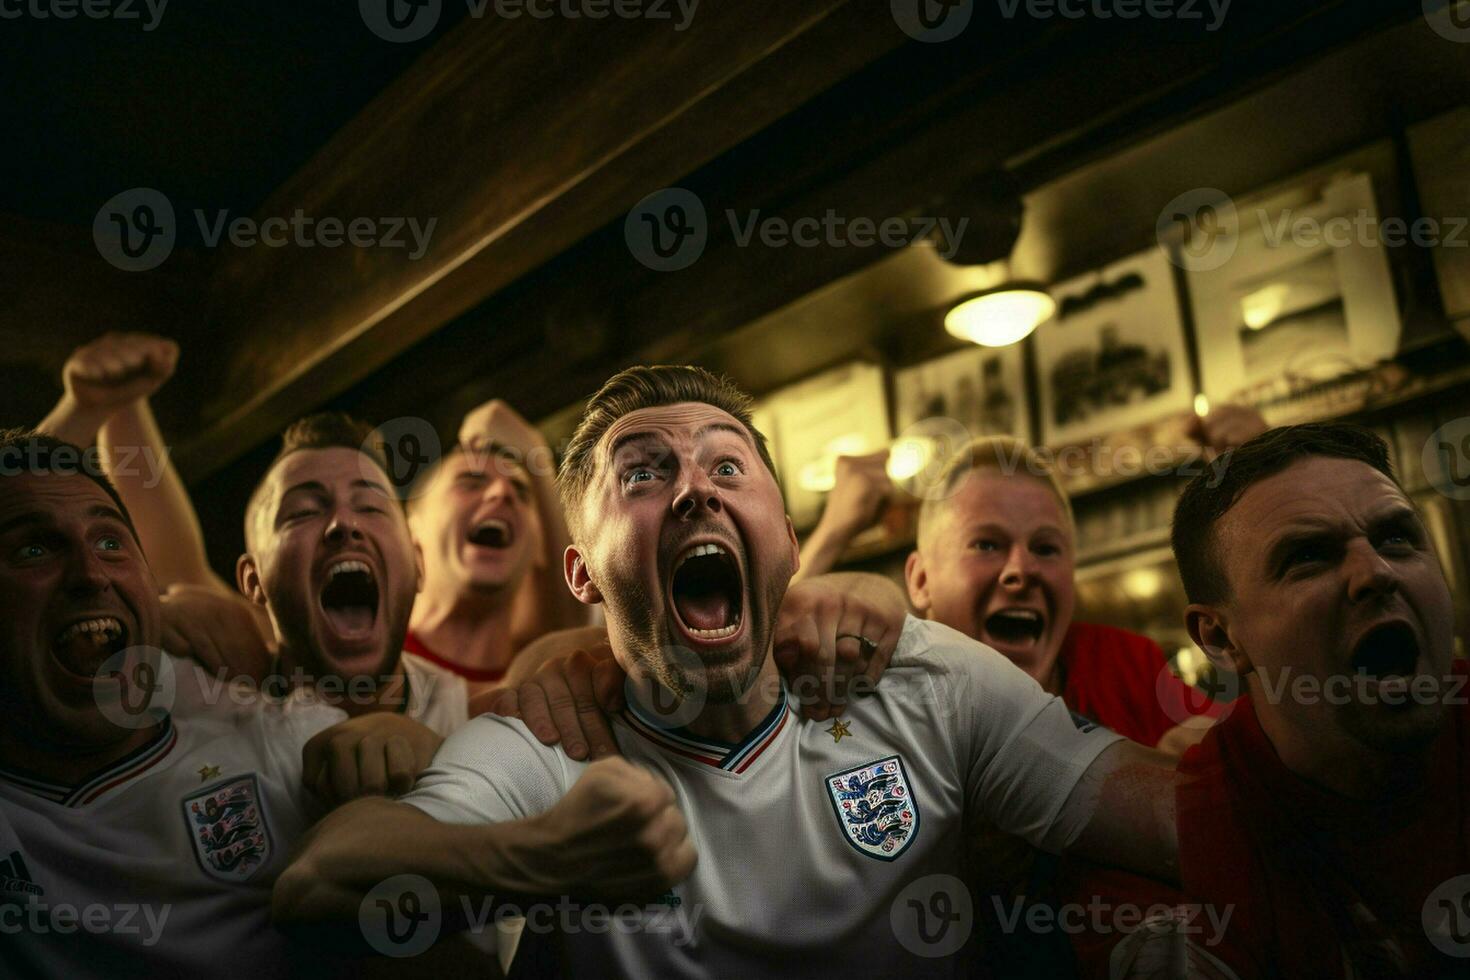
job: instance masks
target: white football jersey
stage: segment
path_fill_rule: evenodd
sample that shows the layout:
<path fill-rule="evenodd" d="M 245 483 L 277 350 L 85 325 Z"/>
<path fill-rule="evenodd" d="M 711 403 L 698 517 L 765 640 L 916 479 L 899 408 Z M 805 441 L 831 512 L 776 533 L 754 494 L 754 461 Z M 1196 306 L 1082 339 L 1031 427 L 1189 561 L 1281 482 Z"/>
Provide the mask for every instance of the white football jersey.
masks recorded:
<path fill-rule="evenodd" d="M 468 686 L 463 678 L 439 667 L 412 653 L 405 651 L 401 660 L 409 685 L 408 716 L 442 736 L 447 736 L 468 721 Z"/>
<path fill-rule="evenodd" d="M 693 875 L 652 906 L 574 906 L 557 900 L 528 909 L 527 933 L 556 931 L 559 955 L 569 975 L 642 977 L 813 976 L 950 976 L 962 969 L 956 955 L 969 931 L 969 897 L 957 880 L 964 820 L 980 817 L 1039 846 L 1056 849 L 1064 832 L 1059 816 L 1072 789 L 1096 756 L 1120 737 L 1100 728 L 1078 729 L 1061 699 L 1049 695 L 1005 657 L 944 626 L 910 618 L 876 694 L 853 703 L 837 722 L 803 722 L 784 699 L 740 744 L 728 745 L 657 725 L 645 714 L 630 710 L 613 726 L 623 755 L 666 779 L 674 790 L 700 859 Z M 527 817 L 546 811 L 564 795 L 587 766 L 541 744 L 520 722 L 486 715 L 473 720 L 448 740 L 406 801 L 445 823 L 489 823 Z"/>
<path fill-rule="evenodd" d="M 309 951 L 290 944 L 268 921 L 272 883 L 287 863 L 288 851 L 323 809 L 302 786 L 302 748 L 309 737 L 337 720 L 338 712 L 320 707 L 291 710 L 257 704 L 246 707 L 227 702 L 216 710 L 164 716 L 152 742 L 75 786 L 61 786 L 27 774 L 0 770 L 0 975 L 20 977 L 268 977 L 288 975 L 293 969 L 320 974 L 325 964 Z M 206 681 L 199 668 L 176 661 L 175 673 L 184 701 L 197 702 L 197 688 Z"/>

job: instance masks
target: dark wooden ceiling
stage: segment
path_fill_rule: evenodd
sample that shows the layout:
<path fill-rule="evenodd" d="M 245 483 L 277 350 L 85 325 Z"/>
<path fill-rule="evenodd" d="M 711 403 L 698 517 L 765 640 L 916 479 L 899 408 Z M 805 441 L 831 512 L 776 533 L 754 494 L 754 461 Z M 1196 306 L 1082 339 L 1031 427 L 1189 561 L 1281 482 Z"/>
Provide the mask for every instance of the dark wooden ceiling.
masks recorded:
<path fill-rule="evenodd" d="M 461 412 L 490 396 L 504 396 L 535 418 L 572 404 L 619 366 L 637 361 L 703 358 L 765 388 L 869 344 L 902 348 L 903 318 L 827 320 L 838 308 L 798 303 L 871 268 L 880 277 L 900 260 L 883 249 L 741 249 L 715 221 L 704 257 L 683 273 L 653 273 L 633 260 L 622 238 L 622 217 L 646 193 L 675 184 L 696 190 L 710 211 L 891 216 L 942 208 L 965 183 L 1004 168 L 1028 190 L 1065 187 L 1063 178 L 1092 168 L 1110 196 L 1093 201 L 1088 228 L 1108 226 L 1107 206 L 1119 204 L 1119 240 L 1136 236 L 1135 215 L 1123 211 L 1107 161 L 1369 40 L 1397 32 L 1427 35 L 1418 1 L 1294 0 L 1235 6 L 1218 32 L 1190 23 L 1005 19 L 984 3 L 961 38 L 942 44 L 918 44 L 895 27 L 887 0 L 775 0 L 703 5 L 685 32 L 655 22 L 471 19 L 451 0 L 435 33 L 413 45 L 388 44 L 367 31 L 353 5 L 172 3 L 156 31 L 110 22 L 1 23 L 0 112 L 12 148 L 3 165 L 0 231 L 0 410 L 17 421 L 39 417 L 55 396 L 60 363 L 71 346 L 109 327 L 156 329 L 181 339 L 185 361 L 158 405 L 184 475 L 212 505 L 204 516 L 215 559 L 225 566 L 238 546 L 238 509 L 284 423 L 313 407 L 345 407 L 375 421 L 416 414 L 449 433 Z M 437 220 L 430 250 L 417 262 L 385 251 L 209 248 L 186 237 L 170 260 L 149 273 L 122 273 L 103 263 L 91 241 L 91 221 L 102 201 L 133 185 L 164 189 L 180 214 L 225 207 L 237 214 L 406 215 Z M 1466 98 L 1464 71 L 1430 73 L 1436 58 L 1463 66 L 1470 50 L 1441 40 L 1416 73 L 1371 58 L 1338 71 L 1388 73 L 1373 97 L 1416 112 Z M 796 304 L 805 308 L 784 360 L 727 338 Z M 1059 270 L 1101 244 L 1082 234 L 1051 249 L 1046 261 Z M 884 309 L 879 279 L 845 301 Z M 1259 136 L 1263 148 L 1292 142 L 1285 123 Z M 1253 144 L 1239 139 L 1231 156 L 1242 173 Z M 1382 106 L 1352 101 L 1377 124 Z"/>

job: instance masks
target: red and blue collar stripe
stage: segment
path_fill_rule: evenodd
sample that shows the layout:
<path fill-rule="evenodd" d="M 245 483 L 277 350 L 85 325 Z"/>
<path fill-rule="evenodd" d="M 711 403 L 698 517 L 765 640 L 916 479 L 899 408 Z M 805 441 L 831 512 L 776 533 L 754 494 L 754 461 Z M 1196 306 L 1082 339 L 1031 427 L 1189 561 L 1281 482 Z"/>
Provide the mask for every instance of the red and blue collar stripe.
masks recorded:
<path fill-rule="evenodd" d="M 177 743 L 177 732 L 170 717 L 165 715 L 160 724 L 158 734 L 149 742 L 122 759 L 73 786 L 69 786 L 48 782 L 11 770 L 0 768 L 0 779 L 43 799 L 68 807 L 81 807 L 91 803 L 110 790 L 140 775 L 155 766 L 169 754 Z"/>
<path fill-rule="evenodd" d="M 787 724 L 791 711 L 783 685 L 777 703 L 763 720 L 740 742 L 732 744 L 694 734 L 684 727 L 667 727 L 630 701 L 623 715 L 624 720 L 635 732 L 669 752 L 732 773 L 742 773 L 773 743 Z"/>

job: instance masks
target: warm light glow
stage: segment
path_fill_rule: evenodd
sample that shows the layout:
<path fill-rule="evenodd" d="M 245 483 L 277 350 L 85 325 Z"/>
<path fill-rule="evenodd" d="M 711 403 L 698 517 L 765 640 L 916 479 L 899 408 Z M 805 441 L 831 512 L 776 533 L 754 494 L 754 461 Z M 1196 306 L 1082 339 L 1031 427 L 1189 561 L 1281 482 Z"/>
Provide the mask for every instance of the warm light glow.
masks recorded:
<path fill-rule="evenodd" d="M 1290 293 L 1290 286 L 1283 284 L 1273 284 L 1248 295 L 1241 300 L 1242 316 L 1246 326 L 1253 330 L 1260 330 L 1273 322 L 1281 315 Z"/>
<path fill-rule="evenodd" d="M 896 441 L 891 448 L 886 467 L 887 474 L 893 481 L 903 481 L 911 478 L 923 470 L 934 456 L 934 446 L 932 440 L 925 438 L 908 437 Z"/>
<path fill-rule="evenodd" d="M 1208 416 L 1210 409 L 1210 404 L 1209 399 L 1202 393 L 1196 395 L 1194 399 L 1194 413 L 1201 418 Z"/>
<path fill-rule="evenodd" d="M 1124 591 L 1134 598 L 1141 600 L 1149 600 L 1160 594 L 1164 586 L 1163 575 L 1155 568 L 1141 568 L 1130 571 L 1123 577 L 1122 584 Z"/>
<path fill-rule="evenodd" d="M 988 292 L 958 304 L 947 313 L 944 326 L 951 335 L 985 346 L 1002 347 L 1019 342 L 1054 314 L 1057 305 L 1048 293 L 1038 288 L 1017 287 Z"/>
<path fill-rule="evenodd" d="M 867 438 L 857 433 L 850 433 L 832 440 L 824 446 L 822 456 L 804 465 L 798 473 L 798 483 L 802 489 L 812 492 L 823 493 L 830 492 L 835 485 L 836 479 L 835 474 L 837 457 L 845 455 L 853 456 L 865 454 L 868 450 Z"/>

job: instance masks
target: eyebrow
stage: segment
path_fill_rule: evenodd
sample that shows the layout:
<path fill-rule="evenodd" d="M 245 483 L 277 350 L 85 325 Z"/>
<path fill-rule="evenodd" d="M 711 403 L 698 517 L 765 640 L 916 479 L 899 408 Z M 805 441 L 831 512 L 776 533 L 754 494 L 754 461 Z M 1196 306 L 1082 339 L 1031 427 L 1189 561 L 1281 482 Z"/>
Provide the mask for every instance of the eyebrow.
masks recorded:
<path fill-rule="evenodd" d="M 743 427 L 726 422 L 711 422 L 695 431 L 694 438 L 697 440 L 712 432 L 724 431 L 735 435 L 745 442 L 751 442 L 749 436 Z M 643 441 L 662 441 L 655 433 L 644 431 L 635 431 L 620 437 L 609 447 L 608 459 L 615 458 L 619 450 L 627 444 Z"/>
<path fill-rule="evenodd" d="M 330 496 L 330 489 L 324 484 L 315 480 L 301 482 L 283 490 L 278 501 L 277 506 L 290 495 L 297 492 L 308 492 L 323 496 Z M 350 483 L 350 489 L 368 489 L 388 494 L 388 489 L 381 482 L 365 478 L 358 478 Z"/>
<path fill-rule="evenodd" d="M 54 525 L 52 515 L 45 511 L 34 510 L 21 513 L 0 523 L 0 536 L 25 527 Z M 100 518 L 114 521 L 123 526 L 131 529 L 128 521 L 116 508 L 98 503 L 88 508 L 86 516 L 93 519 Z"/>
<path fill-rule="evenodd" d="M 1274 567 L 1291 547 L 1307 542 L 1331 540 L 1339 536 L 1339 524 L 1312 520 L 1305 520 L 1289 526 L 1268 548 L 1265 556 L 1268 567 Z M 1388 509 L 1373 516 L 1366 522 L 1369 533 L 1377 532 L 1386 527 L 1397 524 L 1408 523 L 1423 527 L 1417 509 L 1404 504 L 1396 504 Z"/>

